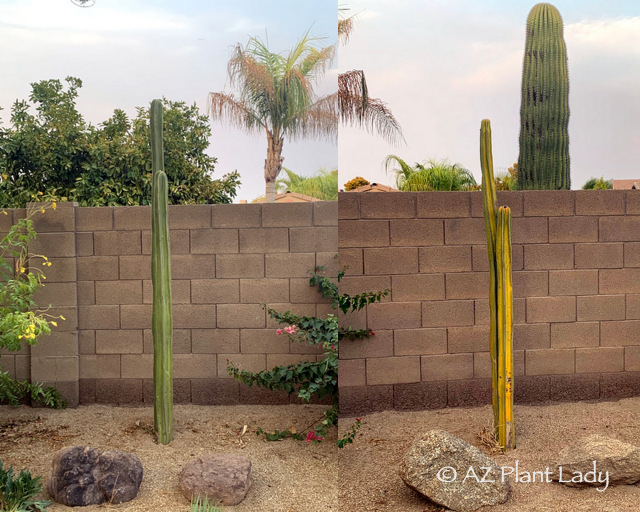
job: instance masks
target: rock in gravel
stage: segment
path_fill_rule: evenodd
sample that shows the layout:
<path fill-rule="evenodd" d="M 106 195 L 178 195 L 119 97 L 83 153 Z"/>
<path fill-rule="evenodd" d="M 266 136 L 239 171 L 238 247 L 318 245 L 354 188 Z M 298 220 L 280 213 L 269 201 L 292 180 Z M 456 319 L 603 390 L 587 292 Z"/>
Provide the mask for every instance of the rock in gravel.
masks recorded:
<path fill-rule="evenodd" d="M 200 495 L 201 499 L 206 496 L 209 500 L 222 505 L 236 505 L 244 499 L 251 486 L 250 474 L 251 462 L 247 457 L 235 454 L 206 454 L 188 463 L 183 469 L 180 475 L 180 488 L 187 501 Z"/>
<path fill-rule="evenodd" d="M 475 447 L 447 432 L 440 430 L 433 430 L 428 432 L 411 446 L 404 456 L 400 466 L 400 475 L 405 484 L 435 503 L 458 512 L 472 512 L 483 506 L 503 503 L 508 499 L 510 488 L 508 478 L 503 480 L 501 470 L 494 461 Z"/>
<path fill-rule="evenodd" d="M 589 486 L 602 487 L 608 471 L 609 475 L 608 485 L 633 484 L 640 481 L 640 448 L 636 446 L 614 439 L 595 434 L 577 440 L 559 452 L 557 462 L 552 466 L 553 474 L 553 479 L 569 486 Z M 558 471 L 562 467 L 562 474 Z"/>
<path fill-rule="evenodd" d="M 94 504 L 109 503 L 118 504 L 130 501 L 136 497 L 143 477 L 143 469 L 139 458 L 134 454 L 118 451 L 102 451 L 89 447 L 79 446 L 61 448 L 53 458 L 51 475 L 47 485 L 48 493 L 59 503 L 69 506 L 85 506 Z"/>

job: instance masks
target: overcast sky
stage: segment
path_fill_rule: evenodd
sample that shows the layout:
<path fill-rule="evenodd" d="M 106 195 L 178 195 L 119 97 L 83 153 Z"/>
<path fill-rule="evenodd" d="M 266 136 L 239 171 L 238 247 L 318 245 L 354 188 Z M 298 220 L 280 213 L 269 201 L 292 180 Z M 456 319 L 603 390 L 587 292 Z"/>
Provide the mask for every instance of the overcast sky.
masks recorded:
<path fill-rule="evenodd" d="M 387 154 L 396 154 L 411 164 L 433 158 L 459 162 L 473 172 L 478 181 L 481 177 L 479 159 L 479 130 L 482 118 L 490 118 L 492 127 L 494 166 L 505 171 L 518 157 L 520 90 L 526 19 L 534 2 L 518 0 L 349 0 L 350 14 L 359 13 L 349 44 L 340 47 L 340 71 L 364 69 L 370 94 L 386 102 L 402 126 L 407 144 L 395 148 L 377 137 L 355 128 L 341 128 L 339 146 L 340 184 L 358 175 L 373 181 L 391 185 L 395 181 L 380 168 Z M 610 178 L 638 178 L 640 172 L 640 0 L 554 0 L 564 20 L 570 82 L 569 100 L 571 112 L 569 128 L 572 188 L 580 188 L 592 176 Z"/>
<path fill-rule="evenodd" d="M 28 99 L 30 83 L 46 79 L 63 79 L 69 75 L 81 78 L 83 83 L 77 104 L 85 119 L 95 125 L 108 119 L 115 108 L 121 108 L 130 116 L 135 116 L 135 107 L 148 105 L 152 99 L 164 96 L 171 100 L 194 103 L 206 114 L 207 92 L 232 91 L 227 83 L 226 66 L 233 46 L 239 42 L 245 44 L 250 36 L 264 37 L 266 29 L 271 51 L 287 52 L 309 28 L 312 36 L 327 37 L 320 44 L 329 45 L 337 43 L 337 0 L 298 1 L 294 0 L 249 1 L 245 0 L 96 0 L 92 8 L 79 8 L 69 0 L 0 0 L 0 106 L 5 109 L 0 116 L 7 127 L 11 104 L 17 99 Z M 214 178 L 237 168 L 243 184 L 237 198 L 250 200 L 264 193 L 263 169 L 267 143 L 265 133 L 250 135 L 216 121 L 212 126 L 210 153 L 218 159 Z M 337 143 L 310 140 L 284 144 L 284 166 L 300 174 L 309 175 L 322 168 L 337 168 Z M 326 94 L 337 90 L 337 60 L 317 88 L 317 93 Z"/>

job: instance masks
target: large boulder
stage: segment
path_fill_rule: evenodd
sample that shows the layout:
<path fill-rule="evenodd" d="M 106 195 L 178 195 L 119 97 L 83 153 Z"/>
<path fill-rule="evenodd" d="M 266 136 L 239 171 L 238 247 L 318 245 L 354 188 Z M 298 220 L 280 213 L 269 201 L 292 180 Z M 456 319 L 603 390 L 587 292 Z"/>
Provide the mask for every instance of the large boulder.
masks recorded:
<path fill-rule="evenodd" d="M 207 454 L 188 463 L 180 473 L 180 489 L 187 500 L 195 499 L 198 495 L 202 498 L 206 497 L 212 502 L 227 506 L 236 505 L 244 499 L 251 486 L 250 474 L 251 462 L 247 457 L 235 454 Z"/>
<path fill-rule="evenodd" d="M 640 481 L 640 449 L 636 446 L 614 439 L 595 434 L 577 440 L 559 452 L 557 462 L 552 466 L 553 474 L 553 479 L 569 486 L 593 486 L 601 488 L 605 485 L 633 484 Z M 608 482 L 604 481 L 608 471 Z"/>
<path fill-rule="evenodd" d="M 57 452 L 53 459 L 51 475 L 47 485 L 48 491 L 55 501 L 68 506 L 84 506 L 108 502 L 115 504 L 127 502 L 136 497 L 143 477 L 143 470 L 141 462 L 137 456 L 131 453 L 116 451 L 101 451 L 93 448 L 82 446 L 64 447 Z"/>
<path fill-rule="evenodd" d="M 510 487 L 508 479 L 503 477 L 501 468 L 491 459 L 475 447 L 453 435 L 441 430 L 433 430 L 428 432 L 411 446 L 405 454 L 400 465 L 400 475 L 405 484 L 435 503 L 458 512 L 472 512 L 483 506 L 504 503 L 508 498 Z"/>

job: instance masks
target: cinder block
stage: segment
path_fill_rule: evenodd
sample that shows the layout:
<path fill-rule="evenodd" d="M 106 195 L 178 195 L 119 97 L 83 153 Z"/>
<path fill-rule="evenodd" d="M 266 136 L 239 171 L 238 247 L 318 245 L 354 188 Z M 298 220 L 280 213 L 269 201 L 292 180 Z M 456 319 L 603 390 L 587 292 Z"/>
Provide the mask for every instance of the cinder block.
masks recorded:
<path fill-rule="evenodd" d="M 190 250 L 190 234 L 189 230 L 180 230 L 172 229 L 169 234 L 170 244 L 170 252 L 172 255 L 181 254 L 189 254 Z M 148 230 L 141 231 L 142 249 L 142 254 L 150 255 L 152 251 L 152 233 Z M 206 230 L 210 232 L 212 230 Z"/>
<path fill-rule="evenodd" d="M 77 304 L 76 287 L 76 283 L 53 283 L 47 282 L 45 285 L 43 281 L 43 285 L 33 294 L 33 299 L 38 306 L 43 309 L 51 305 L 52 306 L 62 307 L 67 306 L 74 306 Z"/>
<path fill-rule="evenodd" d="M 78 327 L 78 308 L 74 307 L 53 307 L 47 312 L 54 320 L 57 316 L 58 327 L 55 329 L 58 331 L 75 331 Z M 61 317 L 66 318 L 63 321 Z"/>
<path fill-rule="evenodd" d="M 624 371 L 624 356 L 625 348 L 621 347 L 601 347 L 597 348 L 576 348 L 576 373 L 594 373 Z"/>
<path fill-rule="evenodd" d="M 552 245 L 540 244 L 534 245 L 524 245 L 524 270 L 549 270 L 570 269 L 574 269 L 574 253 L 572 244 L 554 244 Z"/>
<path fill-rule="evenodd" d="M 373 358 L 366 360 L 366 365 L 367 385 L 376 385 L 401 383 L 420 382 L 421 378 L 420 356 L 405 356 L 403 357 Z"/>
<path fill-rule="evenodd" d="M 240 395 L 239 390 L 241 385 L 237 380 L 219 379 L 195 379 L 191 380 L 191 390 L 192 396 L 191 400 L 193 404 L 204 405 L 237 405 L 240 401 Z"/>
<path fill-rule="evenodd" d="M 474 324 L 474 302 L 471 300 L 449 300 L 445 301 L 428 301 L 422 302 L 422 327 L 440 327 L 463 326 L 470 326 Z"/>
<path fill-rule="evenodd" d="M 629 372 L 633 372 L 640 371 L 640 346 L 628 346 L 624 348 L 624 370 Z"/>
<path fill-rule="evenodd" d="M 597 347 L 600 343 L 600 324 L 597 322 L 572 322 L 565 324 L 561 323 L 555 324 L 551 324 L 551 347 L 556 348 L 585 347 Z"/>
<path fill-rule="evenodd" d="M 199 328 L 216 328 L 216 306 L 204 304 L 177 304 L 173 306 L 173 324 L 174 328 L 182 328 L 186 329 Z M 230 307 L 240 307 L 234 305 Z M 224 306 L 229 307 L 229 305 Z"/>
<path fill-rule="evenodd" d="M 92 379 L 96 378 L 107 379 L 120 379 L 121 373 L 121 355 L 79 355 L 79 377 L 82 379 Z"/>
<path fill-rule="evenodd" d="M 601 322 L 600 327 L 601 331 L 600 338 L 600 346 L 617 346 L 640 345 L 640 320 L 627 320 L 625 321 L 609 321 Z"/>
<path fill-rule="evenodd" d="M 476 218 L 465 218 L 461 219 L 447 219 L 444 221 L 445 233 L 445 245 L 462 245 L 481 244 L 486 243 L 486 236 L 484 219 Z"/>
<path fill-rule="evenodd" d="M 317 252 L 316 255 L 316 267 L 324 267 L 324 270 L 322 271 L 323 275 L 333 278 L 337 278 L 339 269 L 338 257 L 336 252 Z"/>
<path fill-rule="evenodd" d="M 445 328 L 434 328 L 430 329 L 421 328 L 417 329 L 398 329 L 394 331 L 394 356 L 414 355 L 443 354 L 447 352 L 447 334 Z"/>
<path fill-rule="evenodd" d="M 459 354 L 426 355 L 421 357 L 421 381 L 448 381 L 460 379 L 473 378 L 473 353 Z"/>
<path fill-rule="evenodd" d="M 523 195 L 521 191 L 497 191 L 497 202 L 498 206 L 508 206 L 511 210 L 511 217 L 522 217 L 523 211 Z M 471 193 L 471 217 L 484 217 L 484 212 L 483 197 L 482 193 Z"/>
<path fill-rule="evenodd" d="M 278 253 L 289 252 L 289 230 L 286 228 L 260 228 L 258 229 L 243 229 L 239 230 L 239 249 L 241 253 Z"/>
<path fill-rule="evenodd" d="M 592 244 L 575 244 L 575 268 L 593 268 L 597 269 L 612 268 L 623 268 L 623 243 L 596 243 Z"/>
<path fill-rule="evenodd" d="M 75 238 L 75 233 L 71 232 L 62 232 L 60 233 L 38 233 L 37 237 L 29 243 L 29 251 L 33 254 L 41 254 L 50 258 L 57 257 L 76 257 Z"/>
<path fill-rule="evenodd" d="M 549 291 L 550 295 L 596 295 L 598 292 L 598 270 L 571 270 L 549 271 Z"/>
<path fill-rule="evenodd" d="M 175 279 L 171 281 L 171 298 L 173 304 L 187 304 L 191 302 L 191 281 L 186 279 L 177 280 Z M 142 283 L 142 302 L 146 304 L 153 304 L 153 286 L 151 280 L 144 280 Z"/>
<path fill-rule="evenodd" d="M 575 191 L 548 191 L 536 190 L 534 191 L 523 191 L 524 199 L 524 216 L 570 216 L 574 215 Z"/>
<path fill-rule="evenodd" d="M 95 384 L 95 397 L 96 403 L 123 404 L 137 404 L 142 403 L 143 397 L 142 384 L 144 379 L 124 379 L 120 380 L 100 379 L 96 379 Z"/>
<path fill-rule="evenodd" d="M 126 354 L 121 355 L 121 375 L 123 379 L 149 379 L 153 377 L 153 354 L 136 354 L 134 355 Z M 174 378 L 176 376 L 174 370 Z M 175 356 L 173 358 L 175 361 Z"/>
<path fill-rule="evenodd" d="M 486 351 L 484 352 L 476 352 L 473 354 L 474 368 L 474 378 L 492 378 L 492 369 L 490 353 Z M 513 372 L 516 377 L 520 377 L 524 375 L 524 350 L 518 350 L 513 352 Z"/>
<path fill-rule="evenodd" d="M 390 221 L 391 246 L 422 246 L 443 245 L 444 241 L 444 224 L 443 220 L 437 219 L 399 219 Z"/>
<path fill-rule="evenodd" d="M 513 335 L 514 349 L 517 350 L 540 349 L 549 348 L 552 346 L 550 342 L 550 325 L 545 323 L 541 323 L 537 324 L 519 324 L 513 325 Z M 576 324 L 563 324 L 566 325 L 578 325 Z M 551 324 L 554 325 L 564 325 L 562 324 Z"/>
<path fill-rule="evenodd" d="M 364 272 L 363 253 L 363 249 L 340 249 L 338 253 L 339 267 L 344 270 L 346 276 L 355 275 L 362 275 Z"/>
<path fill-rule="evenodd" d="M 411 410 L 440 409 L 446 407 L 447 403 L 447 382 L 418 382 L 420 383 L 394 384 L 393 403 L 393 408 L 400 411 Z"/>
<path fill-rule="evenodd" d="M 127 255 L 127 256 L 118 256 L 119 264 L 119 279 L 126 280 L 136 280 L 151 279 L 151 256 L 145 255 Z M 173 271 L 173 264 L 172 267 L 172 274 L 176 274 Z"/>
<path fill-rule="evenodd" d="M 313 270 L 315 266 L 315 254 L 311 253 L 273 253 L 264 255 L 245 255 L 248 256 L 259 256 L 264 259 L 265 274 L 267 278 L 284 278 L 305 277 L 309 277 L 309 272 Z M 240 275 L 236 277 L 262 277 L 263 273 L 259 275 Z"/>
<path fill-rule="evenodd" d="M 43 202 L 44 209 L 44 213 L 38 212 L 32 217 L 33 227 L 38 234 L 49 232 L 71 232 L 75 231 L 75 209 L 71 203 L 59 203 L 60 207 L 55 209 L 51 208 L 47 208 L 48 204 Z M 40 208 L 41 205 L 36 205 Z"/>
<path fill-rule="evenodd" d="M 319 252 L 337 252 L 338 248 L 338 229 L 335 227 L 294 227 L 289 230 L 290 251 L 294 253 Z"/>
<path fill-rule="evenodd" d="M 628 293 L 640 293 L 640 268 L 625 268 L 621 269 L 604 269 L 599 271 L 599 293 L 608 295 Z"/>
<path fill-rule="evenodd" d="M 547 402 L 550 397 L 550 382 L 552 377 L 548 376 L 523 376 L 518 379 L 518 385 L 515 386 L 514 401 L 517 404 L 535 404 Z"/>
<path fill-rule="evenodd" d="M 121 315 L 120 326 L 121 329 L 151 329 L 152 325 L 152 304 L 139 304 L 137 305 L 125 305 L 119 306 Z M 118 306 L 93 306 L 96 307 L 114 307 L 118 308 Z M 174 310 L 174 328 L 176 314 Z M 95 328 L 104 328 L 102 327 L 92 327 Z"/>
<path fill-rule="evenodd" d="M 624 215 L 625 211 L 625 191 L 599 190 L 577 190 L 575 194 L 576 215 Z"/>
<path fill-rule="evenodd" d="M 320 201 L 318 202 L 313 202 L 313 224 L 316 226 L 337 226 L 338 220 L 338 201 Z"/>
<path fill-rule="evenodd" d="M 514 297 L 526 297 L 547 296 L 549 291 L 549 274 L 544 271 L 517 271 L 512 273 L 512 281 Z M 597 287 L 597 279 L 596 281 L 596 289 Z"/>
<path fill-rule="evenodd" d="M 207 277 L 230 278 L 258 278 L 264 276 L 265 264 L 265 256 L 262 254 L 224 254 L 216 256 L 216 272 Z M 268 277 L 279 277 L 271 275 Z"/>
<path fill-rule="evenodd" d="M 113 229 L 118 230 L 151 230 L 151 206 L 136 206 L 126 207 L 122 207 L 115 207 L 113 210 Z"/>
<path fill-rule="evenodd" d="M 284 334 L 278 336 L 275 330 L 271 329 L 240 329 L 240 351 L 244 354 L 258 353 L 262 354 L 267 353 L 289 353 L 290 341 L 288 336 Z"/>
<path fill-rule="evenodd" d="M 356 312 L 349 312 L 344 314 L 338 310 L 338 322 L 340 327 L 350 327 L 354 329 L 367 329 L 367 323 L 366 318 L 367 308 L 365 308 L 360 310 Z"/>
<path fill-rule="evenodd" d="M 224 255 L 216 256 L 204 254 L 181 254 L 181 255 L 171 255 L 171 274 L 173 279 L 210 279 L 216 277 L 216 259 L 228 256 L 238 256 L 236 255 Z"/>
<path fill-rule="evenodd" d="M 191 302 L 195 304 L 239 303 L 240 294 L 239 279 L 195 279 L 191 281 Z"/>
<path fill-rule="evenodd" d="M 342 279 L 338 286 L 340 294 L 346 294 L 353 296 L 366 292 L 380 292 L 386 290 L 391 290 L 391 282 L 392 276 L 347 276 Z M 310 290 L 315 290 L 309 284 L 309 280 L 305 278 L 304 283 Z M 384 302 L 391 300 L 391 293 L 381 300 Z M 319 298 L 321 297 L 316 290 L 310 297 Z M 291 292 L 293 295 L 293 286 L 295 280 L 291 280 Z M 398 282 L 398 290 L 402 284 Z M 305 302 L 303 301 L 294 301 L 297 302 Z"/>
<path fill-rule="evenodd" d="M 239 245 L 238 238 L 238 230 L 234 229 L 199 229 L 190 231 L 191 254 L 208 254 L 231 253 L 237 253 Z"/>
<path fill-rule="evenodd" d="M 418 248 L 372 248 L 370 249 L 364 249 L 364 268 L 365 274 L 414 274 L 418 273 Z"/>
<path fill-rule="evenodd" d="M 260 304 L 219 304 L 217 307 L 217 328 L 262 328 L 266 327 L 265 312 Z"/>
<path fill-rule="evenodd" d="M 390 357 L 394 355 L 394 331 L 390 330 L 377 330 L 374 335 L 364 339 L 357 339 L 351 340 L 344 338 L 340 341 L 339 352 L 340 360 L 386 357 Z"/>
<path fill-rule="evenodd" d="M 464 192 L 422 192 L 417 194 L 417 216 L 424 218 L 439 218 L 470 217 L 470 196 L 474 193 Z"/>
<path fill-rule="evenodd" d="M 239 353 L 240 349 L 239 334 L 239 329 L 192 329 L 192 353 L 227 353 L 225 354 Z"/>
<path fill-rule="evenodd" d="M 624 243 L 624 267 L 640 267 L 640 243 L 634 242 Z"/>
<path fill-rule="evenodd" d="M 80 232 L 103 231 L 108 231 L 113 229 L 113 207 L 79 207 L 75 209 L 75 221 L 76 231 Z"/>
<path fill-rule="evenodd" d="M 640 295 L 636 294 L 626 294 L 626 319 L 640 319 Z"/>
<path fill-rule="evenodd" d="M 397 275 L 391 276 L 392 282 L 392 300 L 401 302 L 427 300 L 440 300 L 445 298 L 445 276 L 442 274 L 414 274 L 412 275 Z M 371 290 L 375 291 L 384 290 L 384 288 L 372 288 Z"/>
<path fill-rule="evenodd" d="M 52 331 L 50 335 L 45 337 L 40 338 L 39 343 L 31 347 L 30 352 L 32 357 L 49 357 L 78 356 L 78 336 L 76 331 L 59 331 L 53 326 L 51 326 Z"/>
<path fill-rule="evenodd" d="M 338 198 L 338 215 L 339 219 L 356 219 L 360 218 L 360 199 L 361 195 L 360 193 L 340 192 Z"/>
<path fill-rule="evenodd" d="M 415 328 L 420 327 L 421 321 L 421 305 L 417 302 L 391 302 L 371 304 L 367 308 L 367 324 L 369 328 L 373 330 L 386 329 L 392 329 Z"/>
<path fill-rule="evenodd" d="M 142 330 L 97 330 L 95 333 L 95 352 L 98 354 L 139 354 L 143 353 L 143 334 Z"/>
<path fill-rule="evenodd" d="M 262 220 L 262 204 L 215 204 L 211 205 L 212 217 L 212 222 L 211 224 L 213 228 L 243 228 L 260 227 Z"/>
<path fill-rule="evenodd" d="M 276 367 L 293 365 L 304 362 L 315 361 L 315 354 L 266 354 L 267 363 L 267 369 L 272 369 Z"/>
<path fill-rule="evenodd" d="M 472 248 L 472 265 L 473 271 L 489 271 L 488 253 L 485 245 L 480 246 L 475 244 Z M 519 271 L 523 269 L 523 245 L 512 245 L 512 271 Z"/>
<path fill-rule="evenodd" d="M 543 349 L 541 350 L 526 350 L 526 375 L 555 375 L 570 374 L 575 372 L 575 349 Z"/>
<path fill-rule="evenodd" d="M 530 244 L 539 243 L 547 243 L 549 240 L 549 236 L 548 217 L 518 217 L 512 219 L 512 243 L 526 243 Z"/>
<path fill-rule="evenodd" d="M 394 395 L 394 385 L 383 385 L 379 386 L 348 386 L 340 387 L 339 412 L 340 416 L 356 416 L 390 409 L 393 407 Z"/>
<path fill-rule="evenodd" d="M 95 284 L 95 290 L 96 304 L 137 304 L 142 303 L 142 281 L 138 280 L 120 280 L 118 281 L 97 281 Z"/>
<path fill-rule="evenodd" d="M 441 247 L 423 247 L 419 249 L 419 260 L 420 272 L 428 273 L 443 272 L 457 272 L 472 271 L 471 246 L 443 246 Z"/>
<path fill-rule="evenodd" d="M 625 241 L 640 241 L 640 216 L 609 216 L 607 217 L 600 217 L 599 222 L 599 236 L 600 241 L 608 242 Z"/>
<path fill-rule="evenodd" d="M 110 231 L 106 232 L 94 232 L 94 253 L 99 256 L 114 255 L 134 255 L 141 254 L 141 233 L 138 231 Z"/>
<path fill-rule="evenodd" d="M 263 279 L 240 279 L 240 302 L 245 303 L 258 303 L 289 302 L 289 279 Z"/>
<path fill-rule="evenodd" d="M 82 330 L 78 332 L 78 354 L 95 354 L 96 351 L 95 346 L 95 330 Z"/>
<path fill-rule="evenodd" d="M 416 193 L 408 192 L 402 193 L 363 194 L 360 199 L 360 218 L 377 218 L 381 219 L 402 218 L 414 218 L 416 215 Z"/>
<path fill-rule="evenodd" d="M 42 267 L 48 283 L 55 282 L 75 282 L 77 278 L 77 273 L 76 258 L 48 258 L 52 266 Z"/>
<path fill-rule="evenodd" d="M 15 379 L 16 378 L 15 373 L 15 356 L 9 355 L 4 355 L 0 361 L 0 370 L 5 371 L 3 372 L 8 372 L 11 377 Z"/>
<path fill-rule="evenodd" d="M 445 273 L 446 291 L 446 299 L 463 299 L 484 298 L 489 296 L 489 272 L 465 272 L 463 273 Z"/>
<path fill-rule="evenodd" d="M 75 234 L 76 242 L 76 256 L 94 256 L 94 249 L 93 232 L 78 232 Z"/>
<path fill-rule="evenodd" d="M 78 306 L 78 327 L 81 329 L 120 329 L 119 307 L 116 305 L 93 305 L 91 306 Z"/>
<path fill-rule="evenodd" d="M 14 377 L 18 380 L 31 380 L 31 361 L 30 355 L 14 355 L 15 365 L 15 375 Z"/>
<path fill-rule="evenodd" d="M 594 400 L 600 397 L 600 374 L 581 374 L 579 375 L 556 376 L 550 377 L 550 399 L 560 401 Z"/>
<path fill-rule="evenodd" d="M 488 326 L 472 326 L 468 327 L 450 327 L 447 329 L 448 335 L 448 353 L 452 354 L 455 353 L 481 352 L 489 350 L 490 342 L 490 330 Z"/>
<path fill-rule="evenodd" d="M 175 354 L 173 358 L 174 379 L 190 379 L 213 378 L 217 377 L 217 356 L 214 354 Z"/>
<path fill-rule="evenodd" d="M 211 205 L 205 204 L 182 204 L 178 205 L 169 205 L 168 212 L 169 225 L 170 229 L 190 229 L 209 228 L 211 225 Z"/>
<path fill-rule="evenodd" d="M 549 217 L 549 242 L 554 243 L 579 242 L 598 242 L 598 217 L 579 216 L 575 217 Z"/>
<path fill-rule="evenodd" d="M 640 388 L 640 372 L 618 372 L 614 373 L 602 373 L 600 376 L 600 398 L 603 400 L 608 400 L 638 396 L 638 391 Z"/>
<path fill-rule="evenodd" d="M 118 256 L 95 256 L 93 257 L 81 257 L 77 258 L 77 279 L 80 281 L 118 280 Z"/>
<path fill-rule="evenodd" d="M 577 297 L 577 321 L 604 320 L 625 320 L 625 295 L 595 295 L 589 296 Z"/>
<path fill-rule="evenodd" d="M 232 354 L 218 354 L 217 359 L 218 370 L 217 372 L 218 378 L 232 378 L 227 371 L 227 367 L 231 362 L 237 367 L 252 372 L 259 372 L 267 369 L 266 364 L 266 354 L 240 354 L 234 353 Z"/>
<path fill-rule="evenodd" d="M 473 407 L 486 405 L 491 403 L 492 398 L 491 383 L 491 379 L 470 379 L 468 380 L 452 380 L 447 383 L 448 399 L 448 407 Z"/>
<path fill-rule="evenodd" d="M 312 217 L 313 207 L 312 203 L 262 203 L 262 227 L 281 227 L 304 226 L 312 226 Z"/>
<path fill-rule="evenodd" d="M 569 322 L 576 321 L 576 297 L 572 296 L 559 296 L 555 297 L 532 297 L 526 299 L 526 319 L 527 323 L 548 322 Z"/>
<path fill-rule="evenodd" d="M 357 247 L 385 247 L 390 245 L 390 222 L 385 220 L 340 220 L 338 226 L 338 244 L 340 248 Z"/>

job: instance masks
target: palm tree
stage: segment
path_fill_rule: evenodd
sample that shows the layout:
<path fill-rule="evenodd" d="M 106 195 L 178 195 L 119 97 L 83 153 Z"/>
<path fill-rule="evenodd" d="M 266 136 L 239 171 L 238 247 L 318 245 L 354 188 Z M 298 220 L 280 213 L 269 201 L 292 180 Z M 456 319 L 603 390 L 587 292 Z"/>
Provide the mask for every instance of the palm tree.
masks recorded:
<path fill-rule="evenodd" d="M 323 200 L 328 201 L 336 201 L 338 198 L 339 185 L 338 184 L 338 170 L 329 171 L 325 169 L 320 169 L 315 175 L 309 176 L 303 176 L 283 167 L 283 171 L 287 174 L 287 177 L 277 180 L 276 185 L 278 191 L 287 191 L 303 194 Z"/>
<path fill-rule="evenodd" d="M 231 124 L 248 132 L 266 131 L 268 144 L 264 170 L 266 197 L 267 202 L 274 202 L 276 179 L 281 170 L 283 160 L 282 153 L 284 138 L 295 139 L 308 137 L 321 138 L 336 138 L 338 125 L 337 104 L 337 93 L 319 98 L 314 94 L 314 85 L 334 59 L 335 50 L 333 46 L 316 48 L 317 38 L 311 38 L 307 31 L 287 56 L 269 51 L 268 44 L 255 37 L 250 38 L 246 46 L 236 44 L 227 67 L 230 84 L 239 90 L 239 97 L 222 92 L 209 93 L 209 112 L 213 119 L 225 119 Z"/>
<path fill-rule="evenodd" d="M 376 132 L 393 145 L 405 141 L 399 124 L 384 102 L 379 99 L 369 97 L 365 76 L 363 70 L 352 70 L 338 75 L 338 90 L 339 112 L 341 121 L 344 125 L 359 126 L 364 127 L 367 131 Z M 339 41 L 346 45 L 353 29 L 355 15 L 350 17 L 344 17 L 343 12 L 348 9 L 339 7 L 340 18 L 338 24 Z"/>
<path fill-rule="evenodd" d="M 437 161 L 431 158 L 424 164 L 417 163 L 412 167 L 399 157 L 395 155 L 388 155 L 384 162 L 385 170 L 388 174 L 390 166 L 394 163 L 398 166 L 392 170 L 396 176 L 396 187 L 402 191 L 449 191 L 470 190 L 476 183 L 475 179 L 469 170 L 457 163 L 451 164 L 446 160 Z"/>

